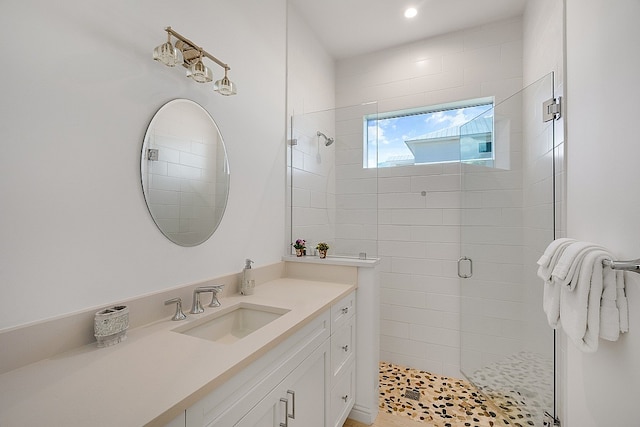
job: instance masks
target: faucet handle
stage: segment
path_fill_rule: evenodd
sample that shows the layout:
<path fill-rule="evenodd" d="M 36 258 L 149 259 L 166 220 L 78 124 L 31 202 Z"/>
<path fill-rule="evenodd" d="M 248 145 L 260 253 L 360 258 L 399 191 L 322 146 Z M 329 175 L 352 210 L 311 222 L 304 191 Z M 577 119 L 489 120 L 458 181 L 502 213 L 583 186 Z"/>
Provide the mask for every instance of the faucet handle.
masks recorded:
<path fill-rule="evenodd" d="M 212 292 L 212 299 L 210 305 L 209 303 L 209 307 L 217 307 L 221 306 L 221 304 L 218 299 L 217 296 L 224 288 L 225 284 L 216 284 L 218 285 L 213 285 L 211 286 Z"/>
<path fill-rule="evenodd" d="M 164 302 L 165 305 L 169 305 L 175 303 L 176 303 L 176 311 L 174 315 L 171 320 L 176 321 L 182 320 L 186 319 L 187 316 L 183 313 L 182 308 L 182 303 L 181 298 L 174 298 Z"/>

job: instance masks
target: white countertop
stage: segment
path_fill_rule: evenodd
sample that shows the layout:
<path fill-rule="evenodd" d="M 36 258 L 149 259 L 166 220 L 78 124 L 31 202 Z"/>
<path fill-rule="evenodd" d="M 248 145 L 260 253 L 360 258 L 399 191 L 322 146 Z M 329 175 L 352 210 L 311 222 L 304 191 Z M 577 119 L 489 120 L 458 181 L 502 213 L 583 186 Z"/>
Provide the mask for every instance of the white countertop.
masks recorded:
<path fill-rule="evenodd" d="M 205 314 L 189 315 L 187 321 L 172 321 L 168 319 L 128 331 L 126 340 L 112 347 L 98 348 L 95 343 L 10 371 L 0 376 L 0 426 L 29 426 L 44 425 L 73 427 L 164 425 L 220 385 L 298 330 L 337 301 L 355 289 L 354 285 L 282 278 L 257 286 L 254 295 L 248 296 L 235 295 L 220 299 L 223 308 L 205 308 Z M 245 302 L 284 308 L 290 311 L 236 343 L 229 345 L 204 340 L 171 331 L 190 321 L 196 320 L 239 302 Z"/>
<path fill-rule="evenodd" d="M 363 259 L 343 256 L 328 256 L 325 258 L 320 258 L 319 256 L 311 255 L 307 255 L 299 257 L 292 255 L 287 255 L 282 258 L 283 261 L 292 262 L 316 264 L 349 266 L 371 268 L 377 265 L 381 259 L 377 258 L 367 258 Z"/>

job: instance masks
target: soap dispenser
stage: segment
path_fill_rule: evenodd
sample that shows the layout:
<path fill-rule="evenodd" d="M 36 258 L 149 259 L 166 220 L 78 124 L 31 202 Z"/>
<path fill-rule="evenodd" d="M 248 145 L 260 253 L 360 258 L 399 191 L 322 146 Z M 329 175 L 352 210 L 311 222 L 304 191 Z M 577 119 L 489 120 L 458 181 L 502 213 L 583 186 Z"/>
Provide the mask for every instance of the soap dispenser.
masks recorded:
<path fill-rule="evenodd" d="M 242 278 L 240 292 L 243 295 L 253 295 L 255 286 L 255 281 L 253 278 L 253 274 L 251 264 L 254 262 L 250 259 L 246 259 L 244 268 L 242 274 Z"/>

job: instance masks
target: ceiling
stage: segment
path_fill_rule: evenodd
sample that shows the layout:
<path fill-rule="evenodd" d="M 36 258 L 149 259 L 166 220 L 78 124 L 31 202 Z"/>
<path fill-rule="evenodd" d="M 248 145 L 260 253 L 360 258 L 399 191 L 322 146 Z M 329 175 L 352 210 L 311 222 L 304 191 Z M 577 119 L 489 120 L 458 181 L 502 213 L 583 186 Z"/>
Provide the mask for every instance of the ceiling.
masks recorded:
<path fill-rule="evenodd" d="M 312 29 L 330 54 L 337 59 L 345 58 L 459 30 L 521 15 L 524 9 L 526 0 L 288 0 Z M 404 18 L 404 10 L 408 7 L 415 7 L 419 14 L 411 20 Z"/>

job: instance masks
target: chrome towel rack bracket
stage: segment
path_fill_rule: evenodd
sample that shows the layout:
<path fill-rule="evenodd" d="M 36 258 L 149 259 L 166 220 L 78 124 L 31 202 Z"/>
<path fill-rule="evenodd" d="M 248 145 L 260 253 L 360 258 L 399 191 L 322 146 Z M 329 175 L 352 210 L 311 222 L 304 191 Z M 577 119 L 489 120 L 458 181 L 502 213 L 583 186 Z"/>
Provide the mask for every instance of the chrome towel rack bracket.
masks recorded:
<path fill-rule="evenodd" d="M 635 272 L 640 274 L 640 259 L 631 260 L 627 261 L 615 261 L 606 259 L 602 262 L 604 266 L 607 266 L 614 270 L 619 270 Z"/>

